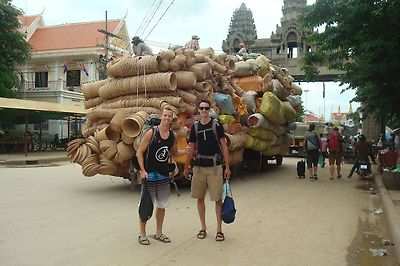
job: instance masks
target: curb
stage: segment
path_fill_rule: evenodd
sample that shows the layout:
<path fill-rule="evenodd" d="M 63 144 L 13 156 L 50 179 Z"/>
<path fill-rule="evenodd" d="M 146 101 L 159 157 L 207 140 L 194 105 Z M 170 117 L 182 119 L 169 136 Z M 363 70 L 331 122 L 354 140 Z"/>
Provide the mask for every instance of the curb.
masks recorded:
<path fill-rule="evenodd" d="M 385 211 L 385 215 L 387 219 L 389 227 L 389 229 L 392 235 L 395 249 L 396 250 L 397 258 L 398 263 L 400 263 L 400 216 L 395 207 L 391 198 L 382 181 L 382 175 L 376 175 L 375 181 L 380 193 L 383 205 Z"/>
<path fill-rule="evenodd" d="M 62 162 L 67 161 L 70 159 L 68 157 L 64 156 L 60 157 L 42 158 L 35 158 L 20 160 L 10 160 L 0 161 L 0 166 L 27 165 L 38 165 L 56 162 Z"/>

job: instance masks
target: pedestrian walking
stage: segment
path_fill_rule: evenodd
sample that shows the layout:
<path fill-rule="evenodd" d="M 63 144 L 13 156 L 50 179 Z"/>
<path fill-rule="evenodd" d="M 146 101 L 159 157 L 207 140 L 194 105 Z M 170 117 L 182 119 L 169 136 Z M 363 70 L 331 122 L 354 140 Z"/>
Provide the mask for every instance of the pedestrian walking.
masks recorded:
<path fill-rule="evenodd" d="M 316 180 L 318 180 L 317 170 L 318 166 L 318 158 L 320 154 L 319 152 L 320 146 L 320 140 L 316 132 L 315 131 L 315 124 L 311 124 L 310 123 L 308 132 L 305 135 L 304 139 L 306 156 L 307 168 L 309 172 L 311 181 Z"/>
<path fill-rule="evenodd" d="M 160 125 L 149 129 L 145 134 L 141 142 L 136 154 L 140 170 L 140 177 L 142 181 L 142 194 L 144 190 L 143 182 L 147 182 L 147 187 L 151 195 L 152 201 L 157 203 L 156 214 L 156 233 L 153 238 L 164 243 L 171 242 L 170 238 L 163 234 L 163 223 L 165 215 L 165 209 L 169 204 L 170 186 L 168 160 L 170 155 L 177 156 L 187 155 L 187 151 L 177 151 L 176 137 L 170 127 L 173 117 L 173 111 L 169 106 L 165 106 L 162 111 Z M 149 246 L 150 242 L 147 237 L 146 230 L 146 222 L 140 221 L 140 234 L 138 240 L 140 244 Z"/>
<path fill-rule="evenodd" d="M 150 47 L 142 40 L 138 36 L 134 36 L 132 39 L 133 50 L 135 55 L 138 56 L 153 55 L 153 53 Z"/>
<path fill-rule="evenodd" d="M 321 165 L 322 169 L 324 167 L 326 163 L 325 162 L 326 158 L 328 158 L 327 150 L 327 146 L 328 144 L 326 136 L 324 134 L 320 134 L 320 144 L 321 150 L 320 148 L 322 158 L 323 158 Z"/>
<path fill-rule="evenodd" d="M 197 35 L 193 35 L 190 41 L 186 43 L 186 48 L 193 49 L 195 51 L 200 49 L 199 42 L 198 40 L 200 39 Z"/>
<path fill-rule="evenodd" d="M 189 139 L 189 161 L 194 155 L 194 161 L 193 174 L 191 186 L 191 197 L 197 199 L 197 205 L 201 228 L 197 235 L 197 239 L 204 239 L 207 235 L 207 228 L 205 218 L 205 213 L 206 209 L 205 202 L 205 195 L 208 188 L 210 196 L 210 200 L 215 202 L 215 210 L 217 222 L 216 234 L 215 241 L 223 241 L 225 237 L 222 231 L 222 222 L 221 213 L 222 201 L 223 179 L 229 179 L 231 174 L 228 148 L 224 136 L 224 130 L 222 125 L 217 120 L 210 118 L 210 101 L 206 100 L 201 100 L 198 107 L 200 114 L 200 118 L 191 128 Z M 185 166 L 184 175 L 186 176 L 190 170 L 190 162 L 188 161 Z M 222 167 L 223 159 L 225 163 L 225 172 Z"/>
<path fill-rule="evenodd" d="M 330 179 L 333 180 L 334 178 L 334 166 L 336 163 L 337 173 L 337 179 L 341 179 L 341 166 L 343 151 L 343 145 L 341 140 L 341 136 L 338 131 L 340 130 L 336 127 L 334 127 L 328 138 L 328 147 L 329 155 L 330 175 Z"/>

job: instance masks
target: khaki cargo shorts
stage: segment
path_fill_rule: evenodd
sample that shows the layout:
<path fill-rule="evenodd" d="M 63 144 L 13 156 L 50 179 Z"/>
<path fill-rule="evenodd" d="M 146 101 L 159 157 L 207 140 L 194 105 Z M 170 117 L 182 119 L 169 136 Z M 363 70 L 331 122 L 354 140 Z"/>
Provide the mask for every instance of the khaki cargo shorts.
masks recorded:
<path fill-rule="evenodd" d="M 335 164 L 336 161 L 336 165 L 340 165 L 342 161 L 342 152 L 330 152 L 329 155 L 329 165 L 331 165 Z"/>
<path fill-rule="evenodd" d="M 191 194 L 192 198 L 199 199 L 205 198 L 206 192 L 208 187 L 211 201 L 217 201 L 222 199 L 223 181 L 223 172 L 221 164 L 216 166 L 208 167 L 202 167 L 194 166 L 193 171 L 191 186 Z"/>

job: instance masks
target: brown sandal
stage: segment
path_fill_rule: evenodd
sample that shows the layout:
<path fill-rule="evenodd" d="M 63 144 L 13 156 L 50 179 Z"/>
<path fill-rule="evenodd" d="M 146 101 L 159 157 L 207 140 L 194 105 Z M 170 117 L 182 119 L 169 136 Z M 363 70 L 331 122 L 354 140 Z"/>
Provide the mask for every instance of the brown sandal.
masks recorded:
<path fill-rule="evenodd" d="M 197 235 L 197 238 L 200 239 L 205 239 L 207 235 L 206 230 L 202 229 L 202 231 L 201 229 Z"/>
<path fill-rule="evenodd" d="M 154 235 L 153 238 L 156 240 L 160 241 L 164 243 L 169 243 L 171 242 L 170 238 L 163 234 L 159 235 L 161 236 Z"/>
<path fill-rule="evenodd" d="M 225 240 L 224 235 L 222 232 L 217 232 L 216 235 L 215 240 L 218 241 L 224 241 Z"/>

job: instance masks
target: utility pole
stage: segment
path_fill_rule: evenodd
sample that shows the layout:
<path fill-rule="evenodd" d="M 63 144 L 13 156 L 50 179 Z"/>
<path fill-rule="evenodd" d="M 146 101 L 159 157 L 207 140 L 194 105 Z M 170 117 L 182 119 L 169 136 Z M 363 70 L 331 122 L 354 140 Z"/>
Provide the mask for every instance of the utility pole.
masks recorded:
<path fill-rule="evenodd" d="M 111 59 L 109 55 L 110 50 L 112 52 L 117 50 L 115 49 L 110 47 L 109 42 L 109 38 L 112 37 L 122 39 L 120 36 L 116 35 L 111 32 L 108 31 L 108 20 L 107 11 L 105 11 L 105 30 L 103 29 L 98 29 L 99 32 L 103 34 L 104 34 L 106 39 L 105 44 L 97 44 L 97 46 L 103 47 L 105 50 L 105 54 L 104 56 L 100 55 L 100 62 L 104 65 L 106 65 Z"/>

